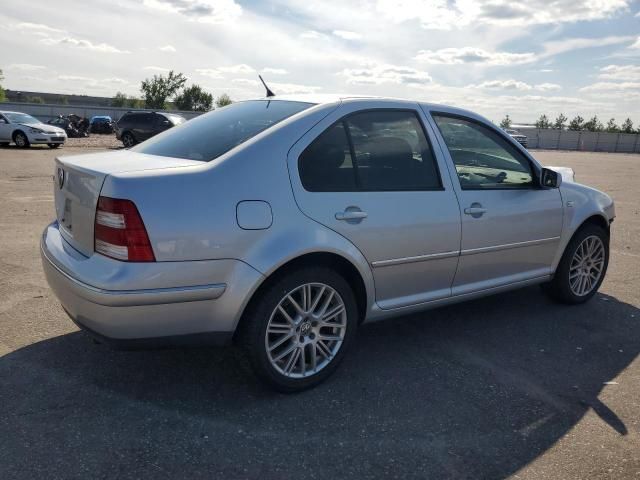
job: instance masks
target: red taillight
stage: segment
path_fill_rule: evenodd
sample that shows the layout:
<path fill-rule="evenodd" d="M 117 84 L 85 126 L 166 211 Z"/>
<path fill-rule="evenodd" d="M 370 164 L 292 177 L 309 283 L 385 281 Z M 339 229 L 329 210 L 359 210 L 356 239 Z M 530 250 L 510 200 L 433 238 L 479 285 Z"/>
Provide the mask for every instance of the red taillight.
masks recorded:
<path fill-rule="evenodd" d="M 101 196 L 98 201 L 95 220 L 94 241 L 95 251 L 104 255 L 118 260 L 136 262 L 151 262 L 156 260 L 142 219 L 134 203 L 130 200 L 116 199 Z"/>

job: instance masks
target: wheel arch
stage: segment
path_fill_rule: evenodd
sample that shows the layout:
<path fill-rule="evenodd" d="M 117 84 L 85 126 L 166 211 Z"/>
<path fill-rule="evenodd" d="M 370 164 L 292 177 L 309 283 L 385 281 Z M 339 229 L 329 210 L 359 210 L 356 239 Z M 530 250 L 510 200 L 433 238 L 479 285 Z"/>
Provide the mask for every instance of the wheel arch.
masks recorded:
<path fill-rule="evenodd" d="M 28 141 L 28 136 L 24 130 L 20 128 L 16 128 L 12 133 L 11 136 L 12 140 L 16 141 L 15 140 L 15 138 L 18 133 L 20 133 L 24 134 L 27 138 Z"/>
<path fill-rule="evenodd" d="M 236 341 L 244 322 L 248 321 L 247 314 L 266 289 L 288 273 L 301 268 L 319 265 L 329 267 L 344 277 L 354 291 L 358 311 L 359 323 L 363 322 L 366 316 L 369 300 L 364 278 L 354 263 L 345 257 L 334 252 L 322 251 L 317 251 L 302 254 L 280 265 L 265 277 L 257 287 L 244 307 L 239 319 L 234 335 Z"/>

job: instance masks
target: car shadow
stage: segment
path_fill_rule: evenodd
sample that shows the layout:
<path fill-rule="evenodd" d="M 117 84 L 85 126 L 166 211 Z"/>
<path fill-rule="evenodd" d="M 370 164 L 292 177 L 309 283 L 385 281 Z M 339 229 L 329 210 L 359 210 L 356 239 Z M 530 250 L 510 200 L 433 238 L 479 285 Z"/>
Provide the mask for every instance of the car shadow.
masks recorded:
<path fill-rule="evenodd" d="M 640 351 L 640 310 L 601 293 L 585 305 L 570 307 L 552 303 L 534 287 L 361 327 L 357 340 L 338 372 L 320 387 L 293 396 L 273 393 L 256 382 L 241 352 L 235 348 L 119 352 L 94 343 L 83 333 L 75 332 L 31 345 L 0 357 L 0 423 L 9 434 L 0 450 L 6 478 L 30 478 L 46 470 L 51 477 L 118 477 L 325 478 L 505 478 L 546 452 L 591 409 L 616 435 L 627 436 L 627 427 L 612 409 L 597 399 L 602 389 L 634 360 Z"/>

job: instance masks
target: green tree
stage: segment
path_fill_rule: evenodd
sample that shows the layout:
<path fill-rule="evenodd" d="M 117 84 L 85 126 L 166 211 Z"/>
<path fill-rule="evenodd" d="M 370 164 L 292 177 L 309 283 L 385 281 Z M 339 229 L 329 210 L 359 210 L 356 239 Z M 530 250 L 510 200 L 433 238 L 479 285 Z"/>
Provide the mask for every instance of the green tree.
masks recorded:
<path fill-rule="evenodd" d="M 572 119 L 569 124 L 568 129 L 574 131 L 578 131 L 583 130 L 584 126 L 584 119 L 580 116 L 578 115 Z"/>
<path fill-rule="evenodd" d="M 144 108 L 145 103 L 144 100 L 136 98 L 131 96 L 127 98 L 126 107 L 136 109 L 140 109 Z"/>
<path fill-rule="evenodd" d="M 583 128 L 588 131 L 595 132 L 603 131 L 604 127 L 598 118 L 597 115 L 595 115 L 583 125 Z"/>
<path fill-rule="evenodd" d="M 616 123 L 614 118 L 611 118 L 608 122 L 605 128 L 607 132 L 614 133 L 616 133 L 620 131 L 619 127 Z"/>
<path fill-rule="evenodd" d="M 127 99 L 128 101 L 127 95 L 121 92 L 117 92 L 111 102 L 111 106 L 116 107 L 121 107 L 119 108 L 126 107 L 127 105 Z"/>
<path fill-rule="evenodd" d="M 539 117 L 539 118 L 535 123 L 536 128 L 542 129 L 546 129 L 551 128 L 552 125 L 548 118 L 548 117 L 544 114 Z"/>
<path fill-rule="evenodd" d="M 196 111 L 205 112 L 211 110 L 213 103 L 213 95 L 203 90 L 199 85 L 193 84 L 193 85 L 185 89 L 174 98 L 174 104 L 179 110 L 188 111 Z"/>
<path fill-rule="evenodd" d="M 229 96 L 228 94 L 224 93 L 217 97 L 217 98 L 215 102 L 216 106 L 219 108 L 229 105 L 233 102 Z"/>
<path fill-rule="evenodd" d="M 39 96 L 34 96 L 32 97 L 28 97 L 26 98 L 26 102 L 29 103 L 44 104 L 45 102 L 43 98 Z"/>
<path fill-rule="evenodd" d="M 166 77 L 162 75 L 154 75 L 152 79 L 146 79 L 141 82 L 141 92 L 143 93 L 146 107 L 153 109 L 164 109 L 166 106 L 166 101 L 177 93 L 186 83 L 187 79 L 182 73 L 175 73 L 172 69 Z"/>
<path fill-rule="evenodd" d="M 559 113 L 561 114 L 555 119 L 554 125 L 553 123 L 553 128 L 558 129 L 564 129 L 567 121 L 568 119 L 563 113 Z"/>
<path fill-rule="evenodd" d="M 0 102 L 4 102 L 6 99 L 5 92 L 1 85 L 0 86 Z M 0 68 L 0 81 L 1 83 L 4 79 L 3 72 Z"/>
<path fill-rule="evenodd" d="M 68 99 L 66 96 L 63 96 L 59 97 L 58 103 L 63 105 L 67 105 L 69 104 Z"/>
<path fill-rule="evenodd" d="M 506 129 L 511 128 L 512 122 L 512 121 L 509 116 L 510 115 L 506 115 L 502 120 L 500 123 L 500 127 L 504 129 Z"/>
<path fill-rule="evenodd" d="M 633 123 L 630 118 L 627 118 L 623 123 L 620 128 L 621 132 L 624 133 L 634 133 L 633 127 Z"/>

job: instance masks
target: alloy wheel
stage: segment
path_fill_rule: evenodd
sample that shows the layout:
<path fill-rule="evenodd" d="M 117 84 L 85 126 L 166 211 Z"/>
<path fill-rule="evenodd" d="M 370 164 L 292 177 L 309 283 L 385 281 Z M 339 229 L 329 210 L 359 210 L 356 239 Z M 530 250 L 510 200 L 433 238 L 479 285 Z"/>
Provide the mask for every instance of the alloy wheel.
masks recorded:
<path fill-rule="evenodd" d="M 604 270 L 605 256 L 605 247 L 601 239 L 595 235 L 591 235 L 583 240 L 576 249 L 570 264 L 569 278 L 570 288 L 573 294 L 581 297 L 589 294 L 599 282 L 602 276 Z"/>
<path fill-rule="evenodd" d="M 347 326 L 347 311 L 343 300 L 336 290 L 324 283 L 307 283 L 296 288 L 284 296 L 277 305 L 270 316 L 265 335 L 265 346 L 269 360 L 273 368 L 281 374 L 291 378 L 306 378 L 317 373 L 328 365 L 333 360 L 343 344 Z"/>

